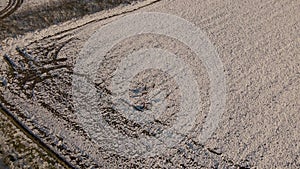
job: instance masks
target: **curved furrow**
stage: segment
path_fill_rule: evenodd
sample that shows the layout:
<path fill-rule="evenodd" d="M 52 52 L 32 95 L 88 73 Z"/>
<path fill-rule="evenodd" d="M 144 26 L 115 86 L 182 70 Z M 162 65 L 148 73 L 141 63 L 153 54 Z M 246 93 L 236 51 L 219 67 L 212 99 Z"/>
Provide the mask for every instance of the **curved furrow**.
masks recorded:
<path fill-rule="evenodd" d="M 14 12 L 22 5 L 23 1 L 24 0 L 9 0 L 9 1 L 6 7 L 0 11 L 0 19 L 2 19 L 10 15 Z"/>

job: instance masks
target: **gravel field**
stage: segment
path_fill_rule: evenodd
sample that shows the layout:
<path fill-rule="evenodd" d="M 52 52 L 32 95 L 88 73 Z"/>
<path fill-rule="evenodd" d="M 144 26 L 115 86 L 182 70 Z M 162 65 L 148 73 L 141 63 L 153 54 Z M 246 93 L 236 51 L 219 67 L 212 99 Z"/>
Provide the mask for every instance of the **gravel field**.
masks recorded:
<path fill-rule="evenodd" d="M 79 2 L 68 0 L 66 5 L 61 1 L 47 1 L 25 0 L 23 5 L 11 15 L 0 20 L 0 46 L 0 101 L 31 134 L 15 126 L 12 119 L 3 111 L 0 115 L 0 167 L 23 168 L 118 168 L 290 168 L 300 168 L 300 45 L 300 0 L 245 0 L 241 1 L 227 0 L 184 0 L 106 1 Z M 147 56 L 148 49 L 160 49 L 166 51 L 161 57 L 176 55 L 179 66 L 178 72 L 174 76 L 161 70 L 146 68 L 129 78 L 120 78 L 121 84 L 128 80 L 129 88 L 120 98 L 128 94 L 130 101 L 115 101 L 119 91 L 113 86 L 123 72 L 134 72 L 140 70 L 143 61 L 149 63 L 144 66 L 158 67 L 165 62 L 172 66 L 171 61 L 158 58 L 151 60 L 151 53 Z M 198 29 L 204 34 L 200 39 L 203 43 L 199 48 L 206 47 L 201 55 L 208 53 L 207 60 L 198 59 L 192 43 L 197 43 Z M 183 79 L 188 79 L 189 73 L 181 63 L 186 62 L 195 78 L 186 86 L 184 82 L 178 84 L 178 74 L 184 71 Z M 223 102 L 214 101 L 222 98 L 223 94 L 227 97 L 221 116 L 211 117 L 211 110 Z M 213 75 L 221 79 L 224 74 L 224 87 L 227 91 L 215 94 Z M 186 43 L 167 34 L 182 35 L 183 39 L 194 33 L 190 43 Z M 199 139 L 207 128 L 214 128 L 211 135 L 202 143 Z M 180 112 L 199 106 L 196 116 L 192 116 Z M 125 37 L 111 46 L 105 44 L 110 38 Z M 195 95 L 197 100 L 189 107 L 180 107 Z M 216 52 L 222 66 L 209 62 Z M 147 29 L 156 24 L 161 26 L 156 34 Z M 111 47 L 104 55 L 102 61 L 99 53 L 107 46 Z M 139 24 L 143 25 L 137 32 L 133 31 L 134 25 Z M 157 22 L 147 22 L 151 16 L 158 17 Z M 162 104 L 167 104 L 162 114 L 158 113 Z M 124 107 L 134 111 L 133 115 L 123 110 Z M 169 139 L 173 137 L 180 140 L 175 144 Z M 182 125 L 180 119 L 189 119 L 186 123 Z M 146 55 L 144 59 L 128 60 Z M 121 27 L 123 20 L 131 22 Z M 170 17 L 164 21 L 160 16 Z M 127 62 L 135 63 L 122 67 Z M 131 32 L 131 36 L 125 36 L 126 32 Z M 179 126 L 174 133 L 173 126 Z M 185 32 L 177 33 L 185 27 Z M 193 91 L 185 97 L 185 92 Z M 215 122 L 207 125 L 210 119 Z M 136 20 L 140 15 L 143 19 Z M 170 22 L 170 26 L 163 27 Z M 213 69 L 206 66 L 213 65 Z M 214 51 L 208 51 L 213 47 Z M 170 15 L 159 15 L 163 13 Z"/>

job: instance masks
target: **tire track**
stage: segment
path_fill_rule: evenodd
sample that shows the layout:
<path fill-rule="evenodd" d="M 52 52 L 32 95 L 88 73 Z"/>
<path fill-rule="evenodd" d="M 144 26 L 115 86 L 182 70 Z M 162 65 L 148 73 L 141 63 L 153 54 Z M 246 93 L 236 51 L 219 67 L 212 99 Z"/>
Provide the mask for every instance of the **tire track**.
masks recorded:
<path fill-rule="evenodd" d="M 23 4 L 23 0 L 9 0 L 8 4 L 7 5 L 4 9 L 0 11 L 0 19 L 6 18 L 6 17 L 10 15 L 14 12 Z"/>
<path fill-rule="evenodd" d="M 0 111 L 8 117 L 21 131 L 42 148 L 47 152 L 53 157 L 57 159 L 63 166 L 69 169 L 76 169 L 76 167 L 72 164 L 50 147 L 46 144 L 36 135 L 25 125 L 12 113 L 0 102 Z"/>
<path fill-rule="evenodd" d="M 84 139 L 86 135 L 81 128 L 80 129 L 69 115 L 68 117 L 62 108 L 73 109 L 68 105 L 72 105 L 64 99 L 68 97 L 68 93 L 64 91 L 68 85 L 68 80 L 64 79 L 65 75 L 71 72 L 70 67 L 72 64 L 72 56 L 60 54 L 60 52 L 73 45 L 73 40 L 77 41 L 75 34 L 87 25 L 130 12 L 149 5 L 149 3 L 146 5 L 140 5 L 129 11 L 122 11 L 104 18 L 96 18 L 91 21 L 87 22 L 64 32 L 60 32 L 52 36 L 51 35 L 33 42 L 26 44 L 18 43 L 18 45 L 12 53 L 7 53 L 5 61 L 7 62 L 10 68 L 7 75 L 8 80 L 12 80 L 14 81 L 12 85 L 8 86 L 15 95 L 19 95 L 13 91 L 21 91 L 25 98 L 34 102 L 37 96 L 44 97 L 44 95 L 39 95 L 33 91 L 39 92 L 42 90 L 48 90 L 50 98 L 44 99 L 44 102 L 39 103 L 42 107 L 48 110 L 54 116 L 65 122 L 66 126 L 80 132 Z M 33 135 L 33 140 L 42 140 L 40 146 L 51 152 L 51 149 L 55 152 L 50 155 L 56 157 L 67 168 L 86 168 L 89 166 L 93 166 L 97 168 L 99 166 L 92 157 L 87 155 L 88 152 L 83 151 L 73 145 L 64 143 L 65 138 L 60 139 L 56 135 L 54 140 L 52 135 L 43 134 L 43 131 L 49 132 L 48 130 L 43 128 L 44 126 L 35 125 L 29 121 L 22 119 L 21 115 L 14 113 L 16 119 L 28 129 L 22 130 L 29 135 Z M 0 108 L 4 108 L 8 111 L 15 112 L 13 109 L 14 106 L 8 106 L 6 100 L 8 98 L 1 98 L 1 102 Z M 58 95 L 51 94 L 51 91 L 57 91 Z M 17 14 L 5 19 L 14 18 Z M 22 125 L 17 125 L 18 128 L 23 128 Z M 23 111 L 19 107 L 17 111 Z M 61 108 L 58 112 L 54 110 Z M 61 84 L 63 84 L 63 88 L 60 88 Z M 2 112 L 3 114 L 7 114 L 7 112 Z M 61 143 L 56 140 L 62 140 Z M 60 159 L 60 155 L 63 159 Z"/>
<path fill-rule="evenodd" d="M 132 4 L 137 2 L 140 0 L 105 0 L 101 1 L 97 0 L 84 1 L 74 0 L 64 0 L 48 3 L 50 4 L 42 4 L 37 6 L 33 6 L 29 3 L 24 2 L 24 6 L 21 11 L 9 16 L 11 14 L 20 7 L 24 0 L 9 0 L 9 4 L 0 14 L 1 23 L 0 26 L 0 41 L 8 37 L 13 37 L 17 35 L 23 35 L 28 32 L 46 28 L 52 25 L 58 24 L 76 18 L 80 18 L 84 16 L 108 9 L 111 9 L 120 5 Z M 25 6 L 30 6 L 26 8 Z"/>

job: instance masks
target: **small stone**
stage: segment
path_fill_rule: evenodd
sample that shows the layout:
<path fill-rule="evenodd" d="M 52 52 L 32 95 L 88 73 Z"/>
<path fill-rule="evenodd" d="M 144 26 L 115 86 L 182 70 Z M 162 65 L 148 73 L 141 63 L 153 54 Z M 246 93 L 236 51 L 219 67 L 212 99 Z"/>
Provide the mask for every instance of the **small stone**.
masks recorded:
<path fill-rule="evenodd" d="M 7 81 L 4 77 L 2 78 L 0 78 L 1 85 L 3 86 L 7 86 L 8 82 Z"/>
<path fill-rule="evenodd" d="M 58 141 L 57 146 L 61 146 L 63 144 L 62 141 Z"/>
<path fill-rule="evenodd" d="M 193 147 L 194 147 L 192 143 L 187 143 L 189 149 L 193 149 Z"/>

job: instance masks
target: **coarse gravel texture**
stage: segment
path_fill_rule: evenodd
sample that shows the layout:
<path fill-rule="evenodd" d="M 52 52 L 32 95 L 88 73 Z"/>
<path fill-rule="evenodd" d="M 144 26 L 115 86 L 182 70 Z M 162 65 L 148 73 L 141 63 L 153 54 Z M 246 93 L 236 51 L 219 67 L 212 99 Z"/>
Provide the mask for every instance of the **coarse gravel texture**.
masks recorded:
<path fill-rule="evenodd" d="M 146 1 L 89 15 L 57 25 L 41 27 L 45 30 L 30 32 L 26 31 L 22 32 L 23 36 L 13 37 L 9 36 L 5 37 L 1 44 L 2 48 L 1 55 L 7 54 L 19 67 L 10 66 L 1 58 L 0 66 L 2 81 L 0 92 L 1 101 L 10 110 L 39 137 L 59 154 L 63 156 L 75 166 L 82 168 L 94 167 L 99 168 L 252 168 L 300 168 L 300 136 L 299 132 L 300 106 L 300 13 L 300 1 L 294 0 L 270 0 L 266 1 L 254 0 L 235 1 L 231 0 L 206 0 L 202 1 L 188 0 L 167 0 L 155 1 Z M 204 144 L 197 143 L 193 136 L 197 134 L 197 130 L 186 136 L 184 140 L 177 146 L 168 150 L 163 154 L 147 158 L 137 158 L 124 157 L 107 151 L 89 138 L 89 134 L 82 126 L 76 114 L 72 100 L 72 78 L 73 68 L 77 57 L 84 44 L 95 31 L 107 24 L 130 13 L 143 11 L 168 13 L 179 16 L 193 23 L 206 33 L 218 52 L 223 63 L 227 86 L 227 99 L 226 108 L 219 126 L 210 139 Z M 133 37 L 121 42 L 111 50 L 108 57 L 107 64 L 112 66 L 104 66 L 99 69 L 99 77 L 105 77 L 108 82 L 115 62 L 124 55 L 138 49 L 155 47 L 172 50 L 187 59 L 195 57 L 189 48 L 173 39 L 167 37 L 147 34 Z M 135 132 L 135 123 L 113 116 L 117 113 L 111 110 L 109 101 L 103 100 L 101 107 L 105 108 L 103 114 L 108 122 L 126 135 L 134 138 L 136 133 L 151 133 L 151 129 L 147 126 L 138 126 Z M 201 103 L 204 111 L 198 120 L 196 128 L 200 129 L 210 104 L 209 99 L 208 76 L 202 63 L 191 64 L 197 71 L 197 81 L 202 87 Z M 96 87 L 105 97 L 110 95 L 108 84 L 95 81 Z M 138 75 L 136 80 L 137 84 L 142 84 L 148 73 Z M 153 81 L 161 81 L 165 75 L 159 73 Z M 36 58 L 32 60 L 21 56 L 25 52 Z M 22 52 L 16 50 L 17 45 Z M 160 125 L 155 124 L 154 128 Z"/>

